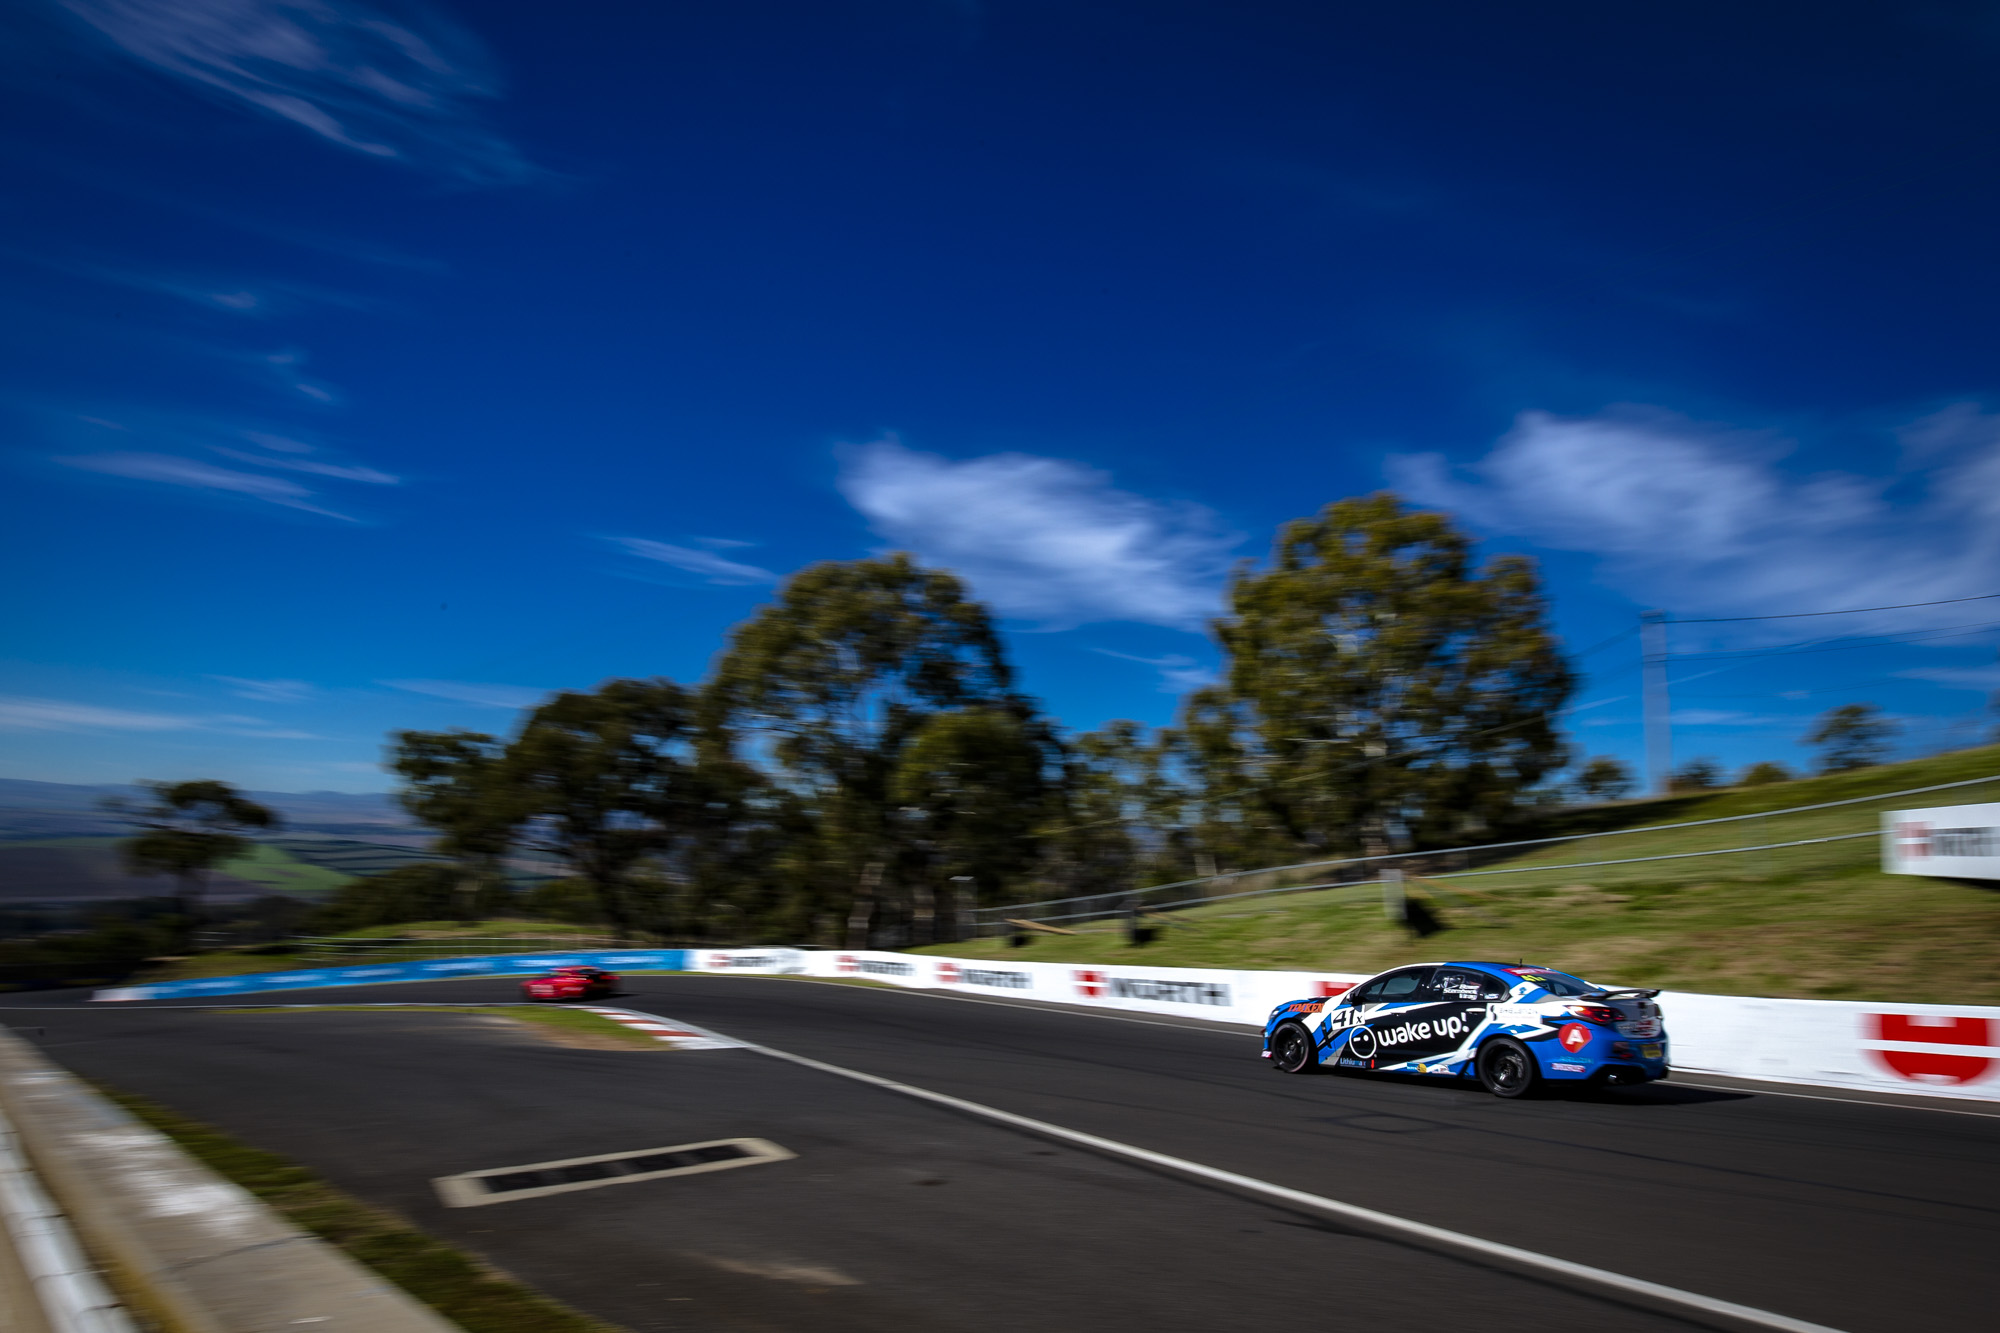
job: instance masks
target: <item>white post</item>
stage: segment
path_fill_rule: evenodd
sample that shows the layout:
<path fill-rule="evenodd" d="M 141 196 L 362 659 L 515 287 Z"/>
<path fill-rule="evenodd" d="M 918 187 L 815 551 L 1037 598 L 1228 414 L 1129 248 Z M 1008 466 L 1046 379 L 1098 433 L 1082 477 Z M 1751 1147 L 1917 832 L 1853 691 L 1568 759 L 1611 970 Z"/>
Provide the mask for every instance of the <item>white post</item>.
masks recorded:
<path fill-rule="evenodd" d="M 1642 631 L 1644 674 L 1644 725 L 1649 784 L 1654 794 L 1665 795 L 1668 791 L 1671 769 L 1671 732 L 1667 669 L 1666 614 L 1657 610 L 1642 612 Z"/>
<path fill-rule="evenodd" d="M 1407 908 L 1404 886 L 1404 875 L 1400 869 L 1387 869 L 1381 872 L 1382 898 L 1385 916 L 1394 923 L 1403 924 L 1407 919 Z"/>

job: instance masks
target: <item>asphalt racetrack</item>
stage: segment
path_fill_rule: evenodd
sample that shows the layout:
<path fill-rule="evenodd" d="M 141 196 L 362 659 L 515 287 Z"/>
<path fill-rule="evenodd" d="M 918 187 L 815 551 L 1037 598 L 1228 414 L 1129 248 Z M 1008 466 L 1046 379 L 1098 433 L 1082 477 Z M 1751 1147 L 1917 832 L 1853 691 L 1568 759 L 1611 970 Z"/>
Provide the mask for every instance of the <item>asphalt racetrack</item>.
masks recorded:
<path fill-rule="evenodd" d="M 752 1052 L 565 1049 L 473 1017 L 401 1013 L 241 1014 L 172 1002 L 96 1005 L 66 994 L 6 997 L 0 1016 L 63 1064 L 282 1153 L 586 1311 L 631 1329 L 854 1331 L 1444 1330 L 1476 1325 L 1603 1333 L 1727 1326 L 1452 1256 Z M 1513 1102 L 1434 1082 L 1275 1075 L 1245 1030 L 782 979 L 642 975 L 615 1004 L 1261 1180 L 1852 1333 L 1991 1328 L 2000 1294 L 2000 1108 L 1956 1102 L 1944 1110 L 1671 1083 L 1569 1099 Z M 440 1175 L 735 1136 L 763 1136 L 799 1154 L 792 1161 L 459 1209 L 443 1208 L 429 1183 Z M 229 997 L 228 1004 L 515 1000 L 517 983 L 491 979 Z"/>

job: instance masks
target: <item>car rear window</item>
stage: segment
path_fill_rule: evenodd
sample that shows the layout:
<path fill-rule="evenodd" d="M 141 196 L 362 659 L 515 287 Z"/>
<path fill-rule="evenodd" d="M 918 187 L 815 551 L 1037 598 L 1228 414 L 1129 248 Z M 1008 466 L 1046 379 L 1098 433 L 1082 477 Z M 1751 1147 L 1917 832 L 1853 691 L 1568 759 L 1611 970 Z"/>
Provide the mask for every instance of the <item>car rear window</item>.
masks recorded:
<path fill-rule="evenodd" d="M 1598 988 L 1571 975 L 1547 969 L 1533 968 L 1515 968 L 1507 970 L 1524 980 L 1532 982 L 1548 992 L 1560 996 L 1580 996 L 1595 992 Z"/>

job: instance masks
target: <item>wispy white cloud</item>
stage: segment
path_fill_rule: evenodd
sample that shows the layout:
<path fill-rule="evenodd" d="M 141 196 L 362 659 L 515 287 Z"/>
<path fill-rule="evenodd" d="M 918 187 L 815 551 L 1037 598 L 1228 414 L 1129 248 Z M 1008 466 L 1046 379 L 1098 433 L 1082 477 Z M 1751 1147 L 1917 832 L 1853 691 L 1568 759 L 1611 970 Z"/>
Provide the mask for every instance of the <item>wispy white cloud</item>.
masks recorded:
<path fill-rule="evenodd" d="M 737 586 L 773 583 L 779 576 L 760 567 L 730 560 L 708 551 L 646 539 L 621 537 L 605 539 L 632 555 L 665 564 L 702 577 L 714 585 Z M 739 546 L 749 544 L 713 539 L 696 539 L 708 545 Z"/>
<path fill-rule="evenodd" d="M 1217 683 L 1219 678 L 1213 669 L 1200 665 L 1195 659 L 1181 654 L 1167 654 L 1157 658 L 1125 653 L 1103 648 L 1094 648 L 1093 651 L 1103 655 L 1152 667 L 1160 673 L 1159 692 L 1178 695 Z"/>
<path fill-rule="evenodd" d="M 481 123 L 472 104 L 498 94 L 498 79 L 477 39 L 430 13 L 420 27 L 351 0 L 63 0 L 64 6 L 127 55 L 156 70 L 294 125 L 348 150 L 442 172 L 476 183 L 512 183 L 538 174 L 509 143 Z"/>
<path fill-rule="evenodd" d="M 538 704 L 549 695 L 549 691 L 502 684 L 413 679 L 381 680 L 376 683 L 395 689 L 483 707 L 517 710 Z"/>
<path fill-rule="evenodd" d="M 222 446 L 210 446 L 214 452 L 234 460 L 261 466 L 338 479 L 381 485 L 400 485 L 400 478 L 373 468 L 355 465 L 341 465 L 297 458 L 275 458 L 252 454 Z"/>
<path fill-rule="evenodd" d="M 2000 690 L 2000 665 L 1981 667 L 1959 668 L 1919 668 L 1895 672 L 1897 676 L 1928 681 L 1951 688 L 1980 691 Z"/>
<path fill-rule="evenodd" d="M 141 731 L 150 732 L 192 729 L 202 725 L 198 719 L 174 715 L 147 713 L 39 698 L 0 696 L 0 728 L 64 731 L 85 730 Z"/>
<path fill-rule="evenodd" d="M 1678 726 L 1728 726 L 1761 727 L 1798 724 L 1801 719 L 1791 717 L 1767 715 L 1734 710 L 1690 708 L 1672 710 L 1671 721 Z"/>
<path fill-rule="evenodd" d="M 262 680 L 221 675 L 214 675 L 209 678 L 232 687 L 232 692 L 239 697 L 265 702 L 297 702 L 307 699 L 316 693 L 315 687 L 309 682 L 285 679 Z"/>
<path fill-rule="evenodd" d="M 1450 508 L 1490 531 L 1524 535 L 1548 546 L 1600 554 L 1608 582 L 1681 613 L 1753 615 L 1918 602 L 2000 591 L 2000 417 L 1965 404 L 1903 428 L 1904 460 L 1897 476 L 1793 475 L 1779 466 L 1793 444 L 1778 436 L 1704 425 L 1654 408 L 1623 408 L 1585 419 L 1526 412 L 1483 460 L 1457 470 L 1436 454 L 1392 457 L 1387 464 L 1392 483 L 1418 501 Z M 1963 606 L 1876 620 L 1859 616 L 1811 626 L 1821 632 L 1920 627 L 1963 612 Z"/>
<path fill-rule="evenodd" d="M 957 462 L 909 449 L 892 437 L 842 449 L 841 491 L 882 536 L 964 576 L 976 592 L 1006 615 L 1040 620 L 1054 629 L 1091 621 L 1125 620 L 1194 630 L 1217 612 L 1230 553 L 1241 537 L 1224 532 L 1211 512 L 1195 504 L 1159 502 L 1114 488 L 1108 474 L 1075 462 L 1010 452 Z"/>
<path fill-rule="evenodd" d="M 123 452 L 59 457 L 55 461 L 71 467 L 132 479 L 191 488 L 238 494 L 277 505 L 352 522 L 357 520 L 312 502 L 313 492 L 289 480 L 218 467 L 201 461 L 155 453 Z"/>

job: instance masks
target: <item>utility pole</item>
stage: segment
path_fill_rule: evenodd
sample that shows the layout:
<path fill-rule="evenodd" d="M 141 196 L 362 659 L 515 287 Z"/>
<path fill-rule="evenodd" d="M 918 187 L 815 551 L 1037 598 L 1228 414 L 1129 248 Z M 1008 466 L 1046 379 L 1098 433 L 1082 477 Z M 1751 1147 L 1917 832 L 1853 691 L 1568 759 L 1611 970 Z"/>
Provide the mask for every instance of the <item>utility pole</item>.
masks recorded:
<path fill-rule="evenodd" d="M 1666 795 L 1671 771 L 1671 735 L 1667 664 L 1666 613 L 1656 610 L 1642 612 L 1642 627 L 1645 747 L 1650 788 L 1657 794 Z"/>

